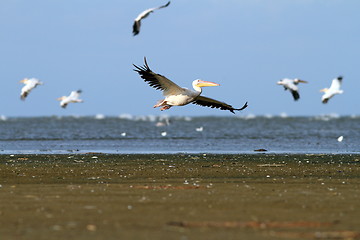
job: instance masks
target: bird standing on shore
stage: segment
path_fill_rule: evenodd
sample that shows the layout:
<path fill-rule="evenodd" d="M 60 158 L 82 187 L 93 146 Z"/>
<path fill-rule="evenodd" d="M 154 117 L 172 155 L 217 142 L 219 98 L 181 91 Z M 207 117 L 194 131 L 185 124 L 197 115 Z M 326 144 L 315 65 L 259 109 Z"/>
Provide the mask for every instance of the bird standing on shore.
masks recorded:
<path fill-rule="evenodd" d="M 285 78 L 277 82 L 278 85 L 282 85 L 283 86 L 285 90 L 289 90 L 291 93 L 295 101 L 297 101 L 300 97 L 299 92 L 298 83 L 306 83 L 308 82 L 303 80 L 297 79 L 291 79 Z"/>
<path fill-rule="evenodd" d="M 341 76 L 338 77 L 332 80 L 332 84 L 331 84 L 330 88 L 325 88 L 320 90 L 320 92 L 324 92 L 324 94 L 322 97 L 322 103 L 326 104 L 329 100 L 331 98 L 335 95 L 338 94 L 342 94 L 343 92 L 343 90 L 340 90 L 340 89 L 342 82 L 343 77 Z"/>
<path fill-rule="evenodd" d="M 20 95 L 21 100 L 25 100 L 28 95 L 32 89 L 33 89 L 39 85 L 41 85 L 44 83 L 35 78 L 29 78 L 31 79 L 25 78 L 24 79 L 20 81 L 20 83 L 24 83 L 25 85 L 21 90 L 21 97 Z"/>
<path fill-rule="evenodd" d="M 141 67 L 134 65 L 135 69 L 133 70 L 139 73 L 140 77 L 152 87 L 163 92 L 165 99 L 159 101 L 154 107 L 161 107 L 160 110 L 164 110 L 169 109 L 173 106 L 182 106 L 191 103 L 203 106 L 214 108 L 218 108 L 222 110 L 228 110 L 233 113 L 236 113 L 233 111 L 239 111 L 244 109 L 248 106 L 247 102 L 240 108 L 235 108 L 228 104 L 209 98 L 201 96 L 202 91 L 201 87 L 210 86 L 219 86 L 219 84 L 198 79 L 193 81 L 192 85 L 194 90 L 189 89 L 180 87 L 176 84 L 162 75 L 152 72 L 147 63 L 146 59 L 144 57 L 145 65 Z"/>
<path fill-rule="evenodd" d="M 69 96 L 63 96 L 57 99 L 57 100 L 62 102 L 60 102 L 60 106 L 63 108 L 67 108 L 65 107 L 70 103 L 79 103 L 83 102 L 83 100 L 79 98 L 82 91 L 80 90 L 76 91 L 72 91 Z"/>
<path fill-rule="evenodd" d="M 140 31 L 141 21 L 143 19 L 150 15 L 149 14 L 158 9 L 164 8 L 170 5 L 170 0 L 168 3 L 162 6 L 148 9 L 142 12 L 135 18 L 133 26 L 133 34 L 134 36 L 138 34 L 139 34 Z"/>

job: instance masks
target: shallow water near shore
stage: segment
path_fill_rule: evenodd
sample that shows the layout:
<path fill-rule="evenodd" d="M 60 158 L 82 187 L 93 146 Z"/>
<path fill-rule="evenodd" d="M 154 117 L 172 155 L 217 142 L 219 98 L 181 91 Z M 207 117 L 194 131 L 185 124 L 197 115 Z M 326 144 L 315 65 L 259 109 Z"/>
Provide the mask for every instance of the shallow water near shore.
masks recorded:
<path fill-rule="evenodd" d="M 360 213 L 360 155 L 351 154 L 235 154 L 113 154 L 90 153 L 80 154 L 0 155 L 0 170 L 1 174 L 0 191 L 0 235 L 6 239 L 50 239 L 98 239 L 302 239 L 358 239 L 360 235 L 358 224 Z"/>

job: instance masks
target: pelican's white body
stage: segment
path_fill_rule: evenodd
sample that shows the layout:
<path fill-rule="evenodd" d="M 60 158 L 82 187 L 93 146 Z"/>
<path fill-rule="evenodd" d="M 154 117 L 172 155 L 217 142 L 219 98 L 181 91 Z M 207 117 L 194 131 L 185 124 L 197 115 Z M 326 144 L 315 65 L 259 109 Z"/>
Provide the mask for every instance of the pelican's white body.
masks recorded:
<path fill-rule="evenodd" d="M 295 101 L 297 101 L 300 97 L 299 93 L 299 89 L 297 85 L 300 83 L 307 83 L 307 81 L 302 80 L 295 78 L 297 79 L 291 79 L 285 78 L 277 82 L 278 85 L 282 85 L 283 86 L 285 90 L 289 90 L 291 93 Z"/>
<path fill-rule="evenodd" d="M 59 101 L 60 99 L 60 106 L 64 108 L 70 103 L 80 103 L 84 101 L 81 99 L 79 99 L 81 91 L 72 91 L 70 95 L 68 96 L 64 96 L 58 99 Z"/>
<path fill-rule="evenodd" d="M 338 94 L 342 94 L 343 92 L 344 91 L 340 89 L 341 85 L 342 77 L 339 77 L 332 80 L 332 83 L 329 89 L 326 88 L 319 91 L 325 92 L 324 93 L 324 95 L 322 97 L 322 101 L 323 103 L 327 103 L 329 99 L 333 97 L 334 95 Z"/>
<path fill-rule="evenodd" d="M 183 88 L 183 93 L 182 93 L 175 95 L 170 95 L 166 96 L 166 95 L 165 91 L 164 94 L 166 97 L 164 100 L 165 101 L 166 101 L 168 105 L 177 106 L 181 106 L 186 105 L 193 101 L 195 98 L 201 94 L 201 90 L 200 88 L 200 92 L 196 91 L 193 91 L 189 89 Z"/>
<path fill-rule="evenodd" d="M 202 79 L 197 79 L 192 82 L 192 87 L 193 85 L 194 90 L 192 90 L 185 88 L 181 88 L 174 84 L 173 86 L 168 88 L 169 89 L 164 90 L 163 94 L 165 97 L 165 99 L 158 102 L 154 107 L 166 106 L 163 110 L 170 108 L 172 106 L 183 106 L 188 104 L 192 102 L 202 93 L 202 88 L 200 87 L 209 86 L 219 86 L 219 84 L 201 80 Z"/>
<path fill-rule="evenodd" d="M 283 80 L 277 82 L 278 85 L 283 85 L 284 87 L 284 88 L 295 91 L 298 91 L 298 86 L 295 85 L 295 80 L 297 79 L 292 80 L 294 79 L 283 78 L 285 79 L 281 79 Z"/>
<path fill-rule="evenodd" d="M 28 79 L 26 78 L 20 81 L 26 85 L 21 89 L 21 99 L 23 99 L 24 100 L 30 92 L 30 91 L 39 85 L 42 85 L 43 83 L 37 79 L 36 78 L 32 78 Z"/>

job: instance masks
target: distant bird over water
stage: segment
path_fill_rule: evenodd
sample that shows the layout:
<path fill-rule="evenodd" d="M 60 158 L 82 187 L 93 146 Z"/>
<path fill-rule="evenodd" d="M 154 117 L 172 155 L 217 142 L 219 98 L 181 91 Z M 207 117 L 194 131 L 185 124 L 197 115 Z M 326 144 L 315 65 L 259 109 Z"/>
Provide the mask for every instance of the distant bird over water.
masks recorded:
<path fill-rule="evenodd" d="M 35 78 L 29 78 L 31 79 L 25 78 L 24 79 L 20 81 L 20 83 L 24 83 L 25 85 L 21 90 L 21 100 L 25 100 L 28 95 L 32 89 L 33 89 L 39 85 L 41 85 L 44 83 Z"/>
<path fill-rule="evenodd" d="M 192 85 L 194 90 L 189 89 L 180 87 L 176 84 L 162 75 L 152 72 L 149 67 L 147 63 L 146 59 L 144 57 L 145 65 L 141 67 L 134 65 L 135 68 L 134 71 L 138 72 L 141 77 L 146 82 L 152 87 L 163 92 L 165 99 L 159 101 L 154 107 L 161 107 L 160 110 L 164 110 L 169 109 L 173 106 L 182 106 L 191 103 L 203 106 L 214 108 L 218 108 L 222 110 L 228 110 L 233 113 L 236 113 L 233 111 L 239 111 L 244 109 L 248 106 L 246 101 L 243 107 L 237 109 L 228 104 L 209 98 L 201 96 L 202 91 L 201 87 L 210 86 L 219 86 L 219 84 L 198 79 L 193 81 Z"/>
<path fill-rule="evenodd" d="M 325 88 L 320 90 L 320 92 L 324 92 L 324 94 L 322 97 L 322 103 L 324 103 L 324 104 L 328 102 L 330 98 L 337 94 L 342 94 L 343 92 L 343 90 L 340 90 L 342 82 L 343 77 L 341 76 L 338 77 L 332 80 L 332 84 L 331 84 L 330 88 Z"/>
<path fill-rule="evenodd" d="M 297 101 L 300 97 L 299 92 L 298 83 L 306 83 L 308 82 L 303 80 L 297 79 L 291 79 L 285 78 L 277 82 L 278 85 L 282 85 L 283 86 L 285 90 L 289 90 L 291 93 L 295 101 Z"/>
<path fill-rule="evenodd" d="M 194 129 L 198 132 L 202 132 L 203 130 L 203 126 L 199 127 Z"/>
<path fill-rule="evenodd" d="M 170 0 L 168 3 L 162 6 L 148 9 L 139 14 L 134 21 L 133 28 L 133 34 L 134 36 L 138 34 L 139 34 L 140 31 L 141 21 L 143 19 L 150 15 L 149 14 L 158 9 L 164 8 L 170 5 Z"/>
<path fill-rule="evenodd" d="M 57 99 L 57 100 L 62 102 L 60 102 L 60 106 L 63 108 L 67 108 L 65 107 L 70 103 L 80 103 L 84 101 L 80 99 L 79 98 L 82 91 L 80 90 L 76 91 L 72 91 L 69 96 L 63 96 Z"/>

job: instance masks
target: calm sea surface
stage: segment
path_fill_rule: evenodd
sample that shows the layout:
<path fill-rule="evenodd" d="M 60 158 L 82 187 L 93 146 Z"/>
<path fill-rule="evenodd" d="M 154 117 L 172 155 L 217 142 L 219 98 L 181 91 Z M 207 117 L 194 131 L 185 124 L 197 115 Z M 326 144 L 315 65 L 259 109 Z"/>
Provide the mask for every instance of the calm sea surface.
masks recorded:
<path fill-rule="evenodd" d="M 90 117 L 45 117 L 23 118 L 1 118 L 0 123 L 0 154 L 25 153 L 68 153 L 75 152 L 79 153 L 92 152 L 117 153 L 255 153 L 254 149 L 265 149 L 272 153 L 360 153 L 360 117 L 345 117 L 331 116 L 309 117 L 257 117 L 253 116 L 241 117 L 236 116 L 226 117 L 158 117 L 152 116 L 136 117 L 124 115 L 119 117 L 106 117 L 102 116 Z M 343 136 L 343 141 L 338 141 L 339 136 Z"/>

